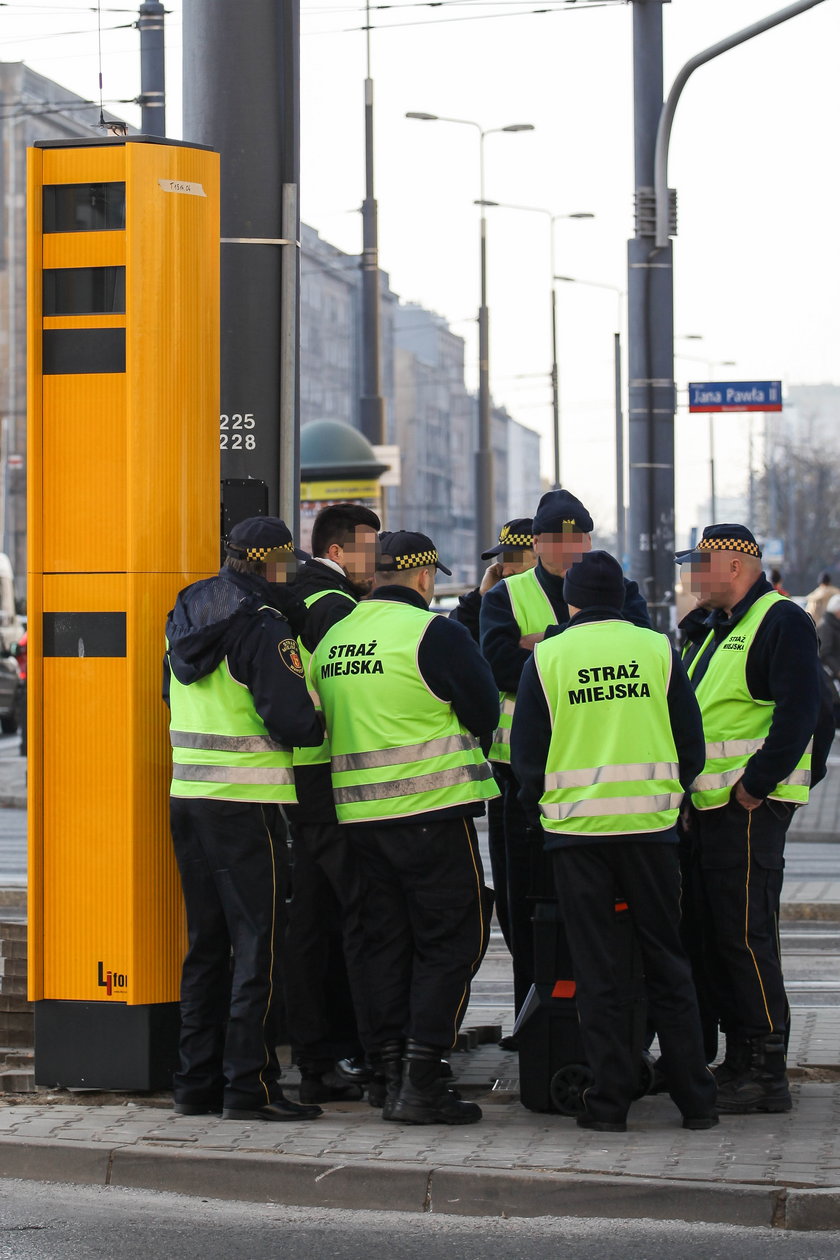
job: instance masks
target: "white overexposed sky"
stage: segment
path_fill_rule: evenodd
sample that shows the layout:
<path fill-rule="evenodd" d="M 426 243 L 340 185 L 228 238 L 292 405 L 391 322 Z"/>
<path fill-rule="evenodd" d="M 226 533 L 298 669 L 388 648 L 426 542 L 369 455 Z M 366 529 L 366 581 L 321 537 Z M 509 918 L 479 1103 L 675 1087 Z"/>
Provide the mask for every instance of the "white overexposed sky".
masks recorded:
<path fill-rule="evenodd" d="M 486 138 L 486 196 L 492 200 L 549 208 L 553 213 L 593 212 L 595 220 L 556 223 L 557 271 L 602 285 L 626 288 L 626 241 L 633 233 L 632 5 L 610 0 L 598 7 L 559 6 L 556 0 L 393 0 L 386 6 L 371 5 L 380 261 L 397 293 L 443 314 L 467 340 L 468 378 L 474 383 L 478 292 L 478 137 L 474 128 L 405 119 L 410 110 L 478 121 L 486 129 L 527 121 L 535 131 Z M 838 160 L 840 0 L 825 2 L 697 70 L 682 95 L 672 134 L 669 183 L 678 190 L 679 233 L 675 241 L 675 324 L 678 384 L 707 379 L 781 379 L 786 384 L 840 382 L 840 257 Z M 360 0 L 302 0 L 302 215 L 324 237 L 350 253 L 360 250 L 364 167 L 365 4 Z M 543 216 L 500 209 L 487 210 L 492 393 L 520 421 L 544 434 L 543 470 L 551 469 L 550 343 L 548 226 Z M 613 518 L 612 336 L 618 316 L 616 296 L 606 289 L 560 283 L 558 290 L 564 482 L 606 523 Z M 20 60 L 82 95 L 99 99 L 96 0 L 22 0 L 0 6 L 0 60 Z M 676 0 L 664 6 L 665 93 L 684 61 L 725 36 L 784 6 L 787 0 Z M 124 0 L 101 0 L 101 37 L 105 103 L 139 93 L 139 36 L 131 26 L 138 9 Z M 697 522 L 697 505 L 707 494 L 707 420 L 681 408 L 677 421 L 677 526 L 680 535 Z M 746 415 L 726 415 L 716 420 L 717 495 L 741 492 L 746 480 Z M 181 137 L 181 0 L 168 0 L 167 73 L 169 135 Z M 226 5 L 243 21 L 249 0 L 204 0 Z M 113 104 L 108 107 L 139 125 L 139 108 Z"/>

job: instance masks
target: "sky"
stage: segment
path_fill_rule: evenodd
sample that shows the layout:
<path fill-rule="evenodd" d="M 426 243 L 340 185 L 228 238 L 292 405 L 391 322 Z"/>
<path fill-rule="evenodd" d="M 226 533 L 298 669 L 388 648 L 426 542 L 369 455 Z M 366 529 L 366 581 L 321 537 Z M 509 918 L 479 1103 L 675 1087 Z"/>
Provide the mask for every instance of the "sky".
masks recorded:
<path fill-rule="evenodd" d="M 486 137 L 486 198 L 563 214 L 591 212 L 593 220 L 558 220 L 555 227 L 556 270 L 582 283 L 558 283 L 562 479 L 609 528 L 613 521 L 613 335 L 624 312 L 615 289 L 626 289 L 626 242 L 633 233 L 632 5 L 616 0 L 562 5 L 556 0 L 392 0 L 385 8 L 372 4 L 371 69 L 375 87 L 376 194 L 379 205 L 380 261 L 398 295 L 441 313 L 466 340 L 468 381 L 476 381 L 478 293 L 478 132 L 474 127 L 405 119 L 408 110 L 476 121 L 485 129 L 530 122 L 534 131 Z M 676 419 L 677 538 L 699 523 L 708 485 L 708 420 L 687 414 L 684 386 L 691 380 L 782 380 L 786 384 L 840 383 L 840 259 L 838 159 L 840 0 L 828 0 L 697 70 L 683 92 L 672 131 L 669 183 L 678 193 L 678 234 L 674 242 L 676 375 L 682 404 Z M 364 175 L 365 4 L 360 0 L 301 0 L 301 207 L 304 220 L 342 250 L 359 252 Z M 520 421 L 543 434 L 543 471 L 551 472 L 550 263 L 547 215 L 497 208 L 487 209 L 492 394 Z M 0 59 L 23 61 L 81 95 L 99 99 L 96 0 L 23 0 L 0 6 Z M 663 6 L 666 94 L 681 65 L 701 50 L 783 6 L 788 0 L 675 0 Z M 103 91 L 106 104 L 139 92 L 139 36 L 131 27 L 137 8 L 121 0 L 100 0 Z M 752 423 L 757 461 L 761 453 L 761 423 L 736 413 L 714 421 L 718 498 L 743 492 L 747 477 L 747 431 Z M 168 134 L 181 138 L 181 0 L 167 3 Z M 250 0 L 203 0 L 227 5 L 241 20 Z M 136 106 L 107 105 L 139 125 Z"/>

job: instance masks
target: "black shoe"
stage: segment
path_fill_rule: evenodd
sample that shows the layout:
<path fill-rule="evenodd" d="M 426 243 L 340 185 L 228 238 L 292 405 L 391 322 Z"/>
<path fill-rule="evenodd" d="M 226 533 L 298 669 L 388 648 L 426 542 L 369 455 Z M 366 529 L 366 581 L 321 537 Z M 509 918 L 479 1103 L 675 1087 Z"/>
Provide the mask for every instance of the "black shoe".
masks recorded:
<path fill-rule="evenodd" d="M 718 1089 L 717 1106 L 719 1111 L 728 1114 L 781 1113 L 791 1111 L 792 1103 L 786 1071 L 786 1059 L 783 1033 L 772 1033 L 764 1036 L 750 1039 L 749 1044 L 750 1059 L 748 1068 L 739 1076 L 720 1085 Z"/>
<path fill-rule="evenodd" d="M 699 1131 L 711 1129 L 719 1124 L 719 1115 L 715 1112 L 705 1116 L 692 1117 L 688 1116 L 683 1118 L 682 1125 L 683 1129 Z"/>
<path fill-rule="evenodd" d="M 792 1103 L 787 1078 L 772 1078 L 751 1073 L 721 1085 L 718 1090 L 717 1105 L 719 1111 L 726 1114 L 783 1113 L 792 1110 Z"/>
<path fill-rule="evenodd" d="M 299 1088 L 299 1099 L 301 1104 L 312 1104 L 333 1101 L 359 1101 L 363 1096 L 363 1085 L 343 1081 L 333 1071 L 318 1075 L 310 1075 L 302 1076 Z"/>
<path fill-rule="evenodd" d="M 322 1110 L 319 1106 L 303 1105 L 291 1101 L 281 1096 L 270 1103 L 253 1109 L 225 1108 L 222 1113 L 222 1118 L 226 1120 L 255 1120 L 281 1122 L 312 1120 L 322 1115 Z"/>
<path fill-rule="evenodd" d="M 370 1066 L 362 1056 L 351 1058 L 343 1058 L 335 1063 L 333 1072 L 338 1081 L 348 1084 L 366 1085 L 372 1079 L 372 1071 Z"/>
<path fill-rule="evenodd" d="M 476 1124 L 482 1117 L 481 1108 L 476 1104 L 460 1100 L 439 1080 L 422 1090 L 405 1079 L 399 1095 L 388 1116 L 382 1117 L 398 1122 L 421 1125 L 439 1123 L 451 1125 Z"/>
<path fill-rule="evenodd" d="M 578 1116 L 576 1120 L 577 1126 L 581 1128 L 598 1132 L 602 1132 L 623 1133 L 627 1131 L 627 1127 L 626 1122 L 622 1121 L 615 1122 L 599 1120 L 586 1113 Z"/>
<path fill-rule="evenodd" d="M 175 1101 L 173 1105 L 173 1109 L 176 1114 L 186 1116 L 221 1115 L 223 1110 L 223 1105 L 221 1101 L 215 1103 L 207 1104 L 184 1101 Z"/>
<path fill-rule="evenodd" d="M 505 1051 L 510 1051 L 514 1052 L 518 1051 L 519 1046 L 517 1037 L 509 1034 L 508 1036 L 502 1037 L 498 1043 L 499 1048 Z"/>

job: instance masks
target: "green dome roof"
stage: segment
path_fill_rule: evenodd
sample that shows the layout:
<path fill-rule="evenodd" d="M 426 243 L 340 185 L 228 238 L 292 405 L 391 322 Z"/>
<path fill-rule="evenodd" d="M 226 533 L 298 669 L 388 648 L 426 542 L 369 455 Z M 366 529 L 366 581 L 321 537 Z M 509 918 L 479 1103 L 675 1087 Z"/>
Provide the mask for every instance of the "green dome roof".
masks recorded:
<path fill-rule="evenodd" d="M 371 478 L 377 478 L 387 467 L 378 460 L 371 444 L 360 431 L 342 422 L 329 420 L 309 422 L 301 428 L 300 445 L 301 474 L 306 478 L 365 475 Z"/>

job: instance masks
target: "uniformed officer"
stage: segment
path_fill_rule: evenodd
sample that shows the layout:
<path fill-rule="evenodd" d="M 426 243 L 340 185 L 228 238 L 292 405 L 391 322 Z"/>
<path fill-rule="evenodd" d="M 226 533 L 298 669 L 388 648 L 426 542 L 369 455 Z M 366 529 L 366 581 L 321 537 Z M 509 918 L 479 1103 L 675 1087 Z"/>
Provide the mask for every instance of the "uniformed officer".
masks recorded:
<path fill-rule="evenodd" d="M 450 613 L 450 617 L 468 628 L 476 642 L 480 641 L 480 610 L 483 596 L 500 581 L 533 568 L 536 563 L 536 556 L 533 549 L 533 520 L 529 518 L 515 518 L 506 522 L 500 529 L 497 543 L 481 554 L 482 560 L 491 560 L 478 587 L 460 597 L 457 607 Z M 507 890 L 507 866 L 504 824 L 504 797 L 500 795 L 488 802 L 488 847 L 494 891 L 496 916 L 506 945 L 511 949 L 511 936 Z M 506 783 L 506 768 L 502 767 L 496 777 L 502 793 Z"/>
<path fill-rule="evenodd" d="M 284 978 L 288 1027 L 293 1054 L 301 1069 L 300 1100 L 305 1102 L 360 1098 L 370 1075 L 362 1059 L 368 991 L 364 976 L 364 952 L 359 919 L 360 890 L 358 864 L 343 829 L 338 826 L 331 789 L 327 738 L 318 748 L 298 748 L 293 751 L 298 803 L 287 810 L 292 832 L 292 895 L 288 908 Z M 309 670 L 310 655 L 326 631 L 352 611 L 359 599 L 370 591 L 374 578 L 380 522 L 377 514 L 360 504 L 339 502 L 325 506 L 314 519 L 311 540 L 312 556 L 299 570 L 293 589 L 309 611 L 299 640 L 304 667 Z"/>
<path fill-rule="evenodd" d="M 174 1082 L 175 1112 L 188 1115 L 222 1112 L 224 1118 L 279 1121 L 315 1118 L 322 1109 L 291 1102 L 283 1096 L 275 1047 L 284 871 L 285 830 L 279 807 L 295 801 L 291 745 L 320 745 L 322 728 L 311 701 L 289 617 L 294 606 L 284 583 L 298 556 L 285 523 L 276 517 L 255 517 L 235 525 L 226 545 L 227 557 L 219 575 L 182 589 L 168 618 L 164 686 L 171 710 L 172 777 L 170 813 L 172 836 L 186 904 L 189 947 L 182 969 L 180 1059 Z"/>
<path fill-rule="evenodd" d="M 528 844 L 524 817 L 518 798 L 519 786 L 510 768 L 510 732 L 520 678 L 537 642 L 541 641 L 548 626 L 567 622 L 570 616 L 563 594 L 564 575 L 570 565 L 591 549 L 592 517 L 579 499 L 566 490 L 554 490 L 542 495 L 533 522 L 537 567 L 499 582 L 482 599 L 480 617 L 482 651 L 490 665 L 501 694 L 501 717 L 489 755 L 502 788 L 507 872 L 507 897 L 514 970 L 514 1006 L 518 1012 L 533 982 L 534 970 L 531 912 L 532 897 L 546 879 Z M 625 580 L 624 615 L 638 625 L 649 626 L 646 605 L 635 582 Z M 550 878 L 544 891 L 551 897 Z"/>
<path fill-rule="evenodd" d="M 448 574 L 431 539 L 420 533 L 399 531 L 381 536 L 382 556 L 373 594 L 326 634 L 313 655 L 311 677 L 320 695 L 330 740 L 333 789 L 338 819 L 346 827 L 363 865 L 363 900 L 373 1047 L 384 1065 L 388 1086 L 382 1118 L 412 1123 L 470 1124 L 482 1116 L 479 1106 L 456 1099 L 442 1080 L 441 1057 L 453 1044 L 468 1001 L 471 979 L 486 948 L 489 926 L 483 899 L 483 875 L 473 820 L 498 790 L 478 741 L 489 736 L 498 719 L 498 696 L 489 668 L 466 629 L 429 611 L 437 568 Z"/>
<path fill-rule="evenodd" d="M 624 620 L 625 585 L 620 564 L 604 551 L 593 551 L 568 568 L 563 591 L 572 618 L 561 632 L 539 643 L 522 673 L 511 735 L 512 759 L 527 816 L 540 819 L 546 848 L 552 856 L 556 890 L 572 959 L 582 1040 L 594 1083 L 586 1091 L 578 1126 L 601 1131 L 624 1131 L 640 1068 L 625 1033 L 615 955 L 615 901 L 626 900 L 643 958 L 651 1019 L 657 1028 L 668 1087 L 688 1129 L 708 1129 L 717 1123 L 714 1078 L 706 1066 L 698 1010 L 688 961 L 679 935 L 680 879 L 676 823 L 683 792 L 703 763 L 703 737 L 699 711 L 683 669 L 666 637 Z"/>
<path fill-rule="evenodd" d="M 704 925 L 704 962 L 726 1036 L 726 1059 L 718 1073 L 720 1110 L 739 1113 L 787 1111 L 792 1107 L 786 1071 L 786 1047 L 789 1010 L 783 981 L 778 932 L 779 906 L 783 875 L 785 835 L 795 808 L 808 800 L 810 785 L 824 773 L 825 752 L 833 733 L 828 720 L 820 724 L 821 686 L 817 639 L 813 622 L 798 605 L 774 591 L 762 572 L 761 551 L 747 526 L 726 523 L 707 526 L 697 547 L 675 557 L 688 568 L 688 582 L 699 604 L 680 624 L 689 641 L 684 657 L 703 716 L 707 762 L 691 787 L 691 806 L 683 820 L 700 884 Z"/>

